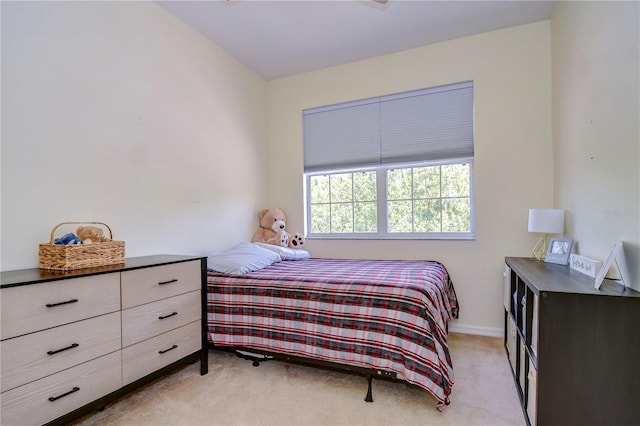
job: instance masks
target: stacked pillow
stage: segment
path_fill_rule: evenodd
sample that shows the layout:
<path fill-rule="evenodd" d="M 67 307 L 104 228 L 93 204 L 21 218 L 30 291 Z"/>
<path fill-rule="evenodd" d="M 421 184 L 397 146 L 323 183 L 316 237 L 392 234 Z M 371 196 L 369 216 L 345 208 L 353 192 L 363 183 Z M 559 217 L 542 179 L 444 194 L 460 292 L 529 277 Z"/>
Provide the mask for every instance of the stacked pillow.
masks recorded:
<path fill-rule="evenodd" d="M 278 246 L 270 244 L 257 242 L 252 244 L 254 244 L 278 254 L 279 254 L 282 260 L 300 260 L 305 259 L 310 257 L 310 253 L 302 249 L 294 249 L 287 247 Z"/>
<path fill-rule="evenodd" d="M 264 268 L 278 262 L 285 260 L 299 260 L 311 257 L 307 251 L 300 249 L 294 249 L 262 243 L 258 243 L 240 242 L 234 246 L 220 253 L 208 257 L 207 262 L 209 270 L 232 275 L 241 275 Z"/>

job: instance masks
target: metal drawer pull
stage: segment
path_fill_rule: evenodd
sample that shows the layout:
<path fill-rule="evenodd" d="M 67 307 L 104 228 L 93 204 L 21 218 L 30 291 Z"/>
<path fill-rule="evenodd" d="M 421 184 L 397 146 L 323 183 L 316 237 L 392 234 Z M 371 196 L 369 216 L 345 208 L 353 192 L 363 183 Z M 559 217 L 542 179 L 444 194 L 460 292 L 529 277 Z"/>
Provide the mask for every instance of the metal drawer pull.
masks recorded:
<path fill-rule="evenodd" d="M 163 354 L 177 348 L 178 346 L 174 344 L 171 348 L 165 350 L 161 350 L 160 349 L 159 354 Z"/>
<path fill-rule="evenodd" d="M 73 344 L 67 347 L 52 351 L 48 351 L 47 353 L 48 355 L 52 355 L 68 350 L 79 346 L 79 344 L 75 343 L 73 343 Z"/>
<path fill-rule="evenodd" d="M 165 316 L 160 316 L 158 317 L 160 320 L 168 318 L 174 316 L 178 314 L 177 312 L 172 312 L 171 314 L 163 315 Z"/>
<path fill-rule="evenodd" d="M 172 279 L 172 280 L 160 282 L 157 284 L 162 285 L 176 282 L 179 280 L 177 279 Z"/>
<path fill-rule="evenodd" d="M 52 402 L 56 400 L 66 396 L 75 392 L 79 391 L 80 389 L 79 387 L 75 387 L 71 390 L 61 395 L 55 397 L 51 397 L 47 398 Z"/>
<path fill-rule="evenodd" d="M 49 304 L 49 303 L 44 306 L 49 307 L 53 307 L 67 304 L 74 303 L 78 302 L 78 299 L 73 299 L 66 301 L 57 303 Z"/>

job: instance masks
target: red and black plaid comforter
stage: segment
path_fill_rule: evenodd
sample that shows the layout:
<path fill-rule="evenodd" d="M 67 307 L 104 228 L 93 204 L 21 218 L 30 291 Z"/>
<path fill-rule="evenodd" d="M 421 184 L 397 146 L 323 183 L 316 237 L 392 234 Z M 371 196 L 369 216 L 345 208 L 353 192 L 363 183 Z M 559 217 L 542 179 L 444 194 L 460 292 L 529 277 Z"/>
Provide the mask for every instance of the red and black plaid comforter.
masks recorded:
<path fill-rule="evenodd" d="M 399 378 L 428 390 L 442 403 L 446 404 L 455 378 L 447 343 L 447 321 L 458 316 L 458 304 L 453 286 L 444 266 L 436 262 L 416 261 L 385 261 L 318 259 L 296 261 L 284 261 L 258 271 L 239 276 L 229 276 L 209 271 L 208 276 L 208 319 L 209 341 L 217 346 L 232 346 L 257 349 L 395 372 Z"/>

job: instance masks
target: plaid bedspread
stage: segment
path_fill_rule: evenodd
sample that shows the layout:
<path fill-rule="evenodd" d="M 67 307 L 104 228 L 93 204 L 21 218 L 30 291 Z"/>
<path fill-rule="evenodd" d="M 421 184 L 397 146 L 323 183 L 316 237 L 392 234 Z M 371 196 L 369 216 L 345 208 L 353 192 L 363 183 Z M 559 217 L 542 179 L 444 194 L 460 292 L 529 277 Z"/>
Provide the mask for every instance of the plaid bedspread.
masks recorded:
<path fill-rule="evenodd" d="M 215 345 L 243 347 L 395 372 L 399 378 L 430 391 L 441 404 L 447 404 L 455 378 L 447 343 L 447 321 L 458 316 L 458 304 L 454 288 L 445 267 L 437 262 L 415 261 L 388 261 L 313 259 L 284 261 L 258 271 L 239 276 L 230 276 L 208 271 L 208 319 L 209 341 Z"/>

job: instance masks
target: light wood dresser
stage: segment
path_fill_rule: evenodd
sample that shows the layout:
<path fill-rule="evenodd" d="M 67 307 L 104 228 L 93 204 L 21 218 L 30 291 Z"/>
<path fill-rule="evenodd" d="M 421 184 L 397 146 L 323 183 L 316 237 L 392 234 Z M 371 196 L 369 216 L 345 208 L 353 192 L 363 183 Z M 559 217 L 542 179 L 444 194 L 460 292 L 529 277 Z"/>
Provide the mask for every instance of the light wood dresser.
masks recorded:
<path fill-rule="evenodd" d="M 208 350 L 206 336 L 206 257 L 160 255 L 125 259 L 125 264 L 65 272 L 56 272 L 34 269 L 1 272 L 0 378 L 1 396 L 0 424 L 8 426 L 19 425 L 63 424 L 92 410 L 104 407 L 107 403 L 187 362 L 200 361 L 200 374 L 208 373 Z"/>

